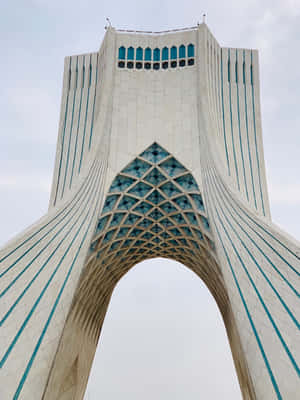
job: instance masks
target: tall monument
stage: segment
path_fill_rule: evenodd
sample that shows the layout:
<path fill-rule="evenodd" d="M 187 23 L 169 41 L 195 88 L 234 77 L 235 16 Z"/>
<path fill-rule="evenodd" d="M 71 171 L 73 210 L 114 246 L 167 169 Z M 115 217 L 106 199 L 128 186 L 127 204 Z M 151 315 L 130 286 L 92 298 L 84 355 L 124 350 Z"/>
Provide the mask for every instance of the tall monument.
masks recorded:
<path fill-rule="evenodd" d="M 259 86 L 258 55 L 256 50 L 221 47 L 204 23 L 192 28 L 163 32 L 120 31 L 109 26 L 99 52 L 67 57 L 65 63 L 60 122 L 54 176 L 48 214 L 10 242 L 0 251 L 0 384 L 3 400 L 79 400 L 83 398 L 91 366 L 108 304 L 115 286 L 123 275 L 139 261 L 156 257 L 167 257 L 179 261 L 195 272 L 205 283 L 215 299 L 224 320 L 241 389 L 244 399 L 275 400 L 294 400 L 300 397 L 299 369 L 300 347 L 299 326 L 300 244 L 272 223 L 269 208 L 262 141 Z"/>

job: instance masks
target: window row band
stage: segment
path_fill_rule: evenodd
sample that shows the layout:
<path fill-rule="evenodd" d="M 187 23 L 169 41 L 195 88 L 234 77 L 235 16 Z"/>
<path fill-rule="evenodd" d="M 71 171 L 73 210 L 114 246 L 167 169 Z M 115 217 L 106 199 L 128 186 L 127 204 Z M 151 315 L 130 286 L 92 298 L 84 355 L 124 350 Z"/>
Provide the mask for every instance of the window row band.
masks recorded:
<path fill-rule="evenodd" d="M 152 51 L 152 49 L 148 47 L 145 49 L 139 47 L 135 49 L 132 47 L 127 48 L 127 49 L 123 46 L 119 47 L 118 58 L 120 60 L 124 60 L 126 59 L 132 61 L 134 60 L 139 61 L 153 61 L 161 61 L 175 60 L 178 58 L 186 58 L 186 52 L 188 58 L 194 57 L 195 49 L 193 44 L 189 44 L 187 47 L 184 45 L 179 46 L 179 50 L 176 46 L 173 46 L 169 49 L 167 46 L 162 49 L 156 48 Z"/>
<path fill-rule="evenodd" d="M 177 68 L 177 66 L 182 67 L 186 66 L 186 59 L 182 59 L 178 62 L 174 60 L 169 63 L 168 61 L 165 61 L 161 63 L 157 62 L 152 63 L 148 62 L 144 62 L 144 63 L 139 61 L 135 63 L 135 68 L 138 69 L 142 69 L 144 65 L 144 69 L 149 70 L 152 68 L 155 70 L 159 70 L 161 66 L 163 70 L 164 69 L 168 69 L 170 64 L 171 69 L 172 68 Z M 118 67 L 121 68 L 125 68 L 125 66 L 129 69 L 133 69 L 134 67 L 134 62 L 132 61 L 128 61 L 126 66 L 125 61 L 120 60 L 119 62 L 118 60 Z M 193 66 L 194 64 L 194 58 L 191 58 L 187 60 L 187 65 L 189 66 Z"/>

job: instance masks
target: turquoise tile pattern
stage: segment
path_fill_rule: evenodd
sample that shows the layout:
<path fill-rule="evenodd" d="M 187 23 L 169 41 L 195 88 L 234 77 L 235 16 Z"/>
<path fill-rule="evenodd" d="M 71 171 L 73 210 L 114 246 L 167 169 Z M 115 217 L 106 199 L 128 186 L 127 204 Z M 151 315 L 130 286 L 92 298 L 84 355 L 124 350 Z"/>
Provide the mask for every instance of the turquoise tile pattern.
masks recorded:
<path fill-rule="evenodd" d="M 147 258 L 160 257 L 172 258 L 189 265 L 197 252 L 202 253 L 213 247 L 208 220 L 199 187 L 192 175 L 177 159 L 157 143 L 153 143 L 121 171 L 112 182 L 101 213 L 90 251 L 90 257 L 95 257 L 100 266 L 104 266 L 109 270 L 113 270 L 113 266 L 121 262 L 129 267 Z"/>

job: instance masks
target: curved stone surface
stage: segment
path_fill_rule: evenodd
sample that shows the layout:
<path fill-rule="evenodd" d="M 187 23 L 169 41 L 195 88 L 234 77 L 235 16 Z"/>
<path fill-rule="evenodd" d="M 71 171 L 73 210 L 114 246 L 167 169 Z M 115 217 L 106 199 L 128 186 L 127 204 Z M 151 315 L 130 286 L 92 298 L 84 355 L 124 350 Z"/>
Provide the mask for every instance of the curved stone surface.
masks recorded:
<path fill-rule="evenodd" d="M 202 24 L 195 28 L 159 34 L 124 32 L 109 27 L 99 52 L 66 58 L 56 161 L 49 210 L 44 217 L 6 245 L 0 252 L 0 348 L 1 388 L 6 399 L 82 400 L 110 296 L 118 280 L 137 262 L 157 256 L 176 259 L 192 269 L 205 283 L 215 298 L 223 318 L 244 399 L 295 399 L 299 390 L 299 326 L 300 244 L 271 223 L 264 166 L 259 96 L 258 55 L 256 50 L 221 48 L 206 26 Z"/>

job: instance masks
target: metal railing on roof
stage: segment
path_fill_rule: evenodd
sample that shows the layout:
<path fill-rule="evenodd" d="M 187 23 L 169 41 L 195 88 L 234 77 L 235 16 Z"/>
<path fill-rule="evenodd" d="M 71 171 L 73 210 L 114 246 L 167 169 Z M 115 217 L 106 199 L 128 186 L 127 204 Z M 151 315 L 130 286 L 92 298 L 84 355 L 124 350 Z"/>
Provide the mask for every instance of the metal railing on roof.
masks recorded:
<path fill-rule="evenodd" d="M 158 35 L 162 34 L 179 32 L 184 31 L 194 30 L 198 28 L 200 26 L 198 25 L 196 26 L 184 28 L 179 28 L 170 30 L 160 31 L 148 31 L 134 30 L 116 29 L 116 32 L 124 33 L 143 34 L 151 34 Z"/>

